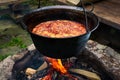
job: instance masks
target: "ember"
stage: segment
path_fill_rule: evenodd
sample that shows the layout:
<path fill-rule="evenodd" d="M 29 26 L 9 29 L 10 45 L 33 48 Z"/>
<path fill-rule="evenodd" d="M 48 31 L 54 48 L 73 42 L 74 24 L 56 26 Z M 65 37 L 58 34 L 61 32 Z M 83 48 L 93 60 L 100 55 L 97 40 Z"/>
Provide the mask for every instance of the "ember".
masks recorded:
<path fill-rule="evenodd" d="M 50 73 L 43 78 L 40 80 L 52 80 L 51 74 Z"/>

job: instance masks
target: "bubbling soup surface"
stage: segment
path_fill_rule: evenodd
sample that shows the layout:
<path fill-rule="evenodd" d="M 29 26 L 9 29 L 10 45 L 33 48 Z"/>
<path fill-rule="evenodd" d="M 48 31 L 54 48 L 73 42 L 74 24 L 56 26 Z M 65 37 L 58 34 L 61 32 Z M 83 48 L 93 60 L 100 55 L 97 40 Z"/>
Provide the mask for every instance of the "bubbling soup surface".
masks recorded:
<path fill-rule="evenodd" d="M 72 37 L 82 35 L 86 33 L 86 29 L 84 25 L 80 23 L 74 21 L 66 20 L 51 20 L 53 21 L 49 21 L 43 22 L 37 25 L 33 28 L 32 33 L 42 36 L 54 38 L 59 38 Z"/>

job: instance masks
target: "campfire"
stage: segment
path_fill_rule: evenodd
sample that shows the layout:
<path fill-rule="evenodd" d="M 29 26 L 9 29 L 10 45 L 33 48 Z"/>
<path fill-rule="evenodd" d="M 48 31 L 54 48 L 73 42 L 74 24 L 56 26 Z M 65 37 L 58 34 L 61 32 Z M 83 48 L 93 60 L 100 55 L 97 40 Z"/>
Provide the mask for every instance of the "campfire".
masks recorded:
<path fill-rule="evenodd" d="M 14 77 L 18 80 L 101 80 L 101 73 L 100 73 L 97 71 L 90 65 L 82 60 L 79 59 L 75 57 L 73 57 L 65 59 L 57 59 L 44 56 L 39 55 L 37 54 L 40 52 L 36 51 L 31 53 L 30 52 L 28 53 L 33 55 L 25 56 L 21 59 L 17 61 L 16 62 L 16 63 L 13 68 L 13 73 Z M 32 56 L 31 59 L 30 59 L 26 62 L 24 61 L 27 61 L 23 59 L 27 59 L 31 56 Z"/>
<path fill-rule="evenodd" d="M 59 77 L 66 76 L 64 77 L 68 77 L 68 80 L 69 80 L 69 78 L 73 80 L 78 80 L 78 79 L 69 73 L 68 70 L 72 65 L 72 63 L 69 59 L 69 62 L 68 60 L 64 61 L 63 59 L 64 63 L 65 64 L 63 64 L 61 59 L 57 59 L 46 57 L 45 56 L 45 60 L 49 63 L 49 70 L 47 75 L 40 80 L 53 80 L 53 76 L 55 79 L 55 73 L 59 75 Z M 33 74 L 35 74 L 38 70 L 30 69 L 32 68 L 27 68 L 26 73 L 27 75 L 28 73 L 29 77 Z M 43 63 L 42 67 L 43 66 L 44 66 L 45 69 L 45 65 L 47 67 L 45 63 L 47 62 Z M 39 68 L 39 70 L 41 70 L 40 67 L 41 69 L 41 65 Z"/>
<path fill-rule="evenodd" d="M 59 78 L 63 80 L 67 80 L 65 79 L 70 80 L 80 80 L 83 78 L 81 77 L 79 78 L 74 75 L 76 74 L 72 75 L 70 72 L 85 76 L 86 76 L 86 80 L 88 77 L 88 79 L 93 80 L 101 80 L 99 76 L 96 74 L 89 71 L 79 69 L 75 68 L 77 69 L 73 68 L 69 68 L 72 66 L 74 66 L 74 61 L 72 61 L 72 59 L 65 60 L 57 59 L 46 57 L 45 56 L 45 60 L 49 63 L 50 68 L 47 75 L 41 78 L 38 79 L 41 80 L 57 80 Z M 30 69 L 32 68 L 27 68 L 26 73 L 26 75 L 27 73 L 30 79 L 30 76 L 34 74 L 38 71 L 42 69 L 39 69 L 42 67 L 40 66 L 38 70 Z M 42 66 L 45 66 L 46 65 L 44 62 Z M 57 76 L 54 75 L 58 74 L 57 75 Z"/>

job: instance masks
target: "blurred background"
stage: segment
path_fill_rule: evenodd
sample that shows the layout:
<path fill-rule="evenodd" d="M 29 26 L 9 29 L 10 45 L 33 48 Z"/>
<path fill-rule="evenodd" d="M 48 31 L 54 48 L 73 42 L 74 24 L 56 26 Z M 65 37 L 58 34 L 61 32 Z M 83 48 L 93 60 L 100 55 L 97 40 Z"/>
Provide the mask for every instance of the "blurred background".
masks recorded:
<path fill-rule="evenodd" d="M 40 7 L 52 5 L 58 5 L 56 4 L 62 5 L 60 4 L 69 5 L 80 6 L 80 0 L 0 0 L 0 61 L 7 57 L 8 55 L 12 55 L 17 53 L 21 51 L 26 49 L 31 43 L 32 45 L 32 41 L 29 35 L 20 24 L 20 22 L 23 16 L 29 12 Z M 120 38 L 119 36 L 120 32 L 120 21 L 118 21 L 120 18 L 120 12 L 119 8 L 120 2 L 119 0 L 82 0 L 86 7 L 87 8 L 89 9 L 89 3 L 92 2 L 95 6 L 95 12 L 94 12 L 100 19 L 100 25 L 98 29 L 94 32 L 93 33 L 90 39 L 94 40 L 104 45 L 105 45 L 109 46 L 113 48 L 117 51 L 120 52 L 120 42 L 119 44 Z M 114 16 L 115 20 L 113 18 Z"/>

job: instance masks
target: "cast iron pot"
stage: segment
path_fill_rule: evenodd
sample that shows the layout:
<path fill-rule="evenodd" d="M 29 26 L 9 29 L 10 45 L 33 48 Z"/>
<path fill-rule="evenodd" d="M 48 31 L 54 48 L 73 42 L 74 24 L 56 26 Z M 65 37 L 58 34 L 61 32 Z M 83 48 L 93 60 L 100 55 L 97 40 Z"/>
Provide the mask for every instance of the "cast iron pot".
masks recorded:
<path fill-rule="evenodd" d="M 85 24 L 85 18 L 84 14 L 83 9 L 79 7 L 71 6 L 58 5 L 56 6 L 49 6 L 40 8 L 29 13 L 23 17 L 23 21 L 22 24 L 27 30 L 30 34 L 34 44 L 37 50 L 42 54 L 49 57 L 56 58 L 68 58 L 73 56 L 77 56 L 84 48 L 90 36 L 91 32 L 95 30 L 97 27 L 99 23 L 98 19 L 93 13 L 89 12 L 87 12 L 88 20 L 88 27 L 89 31 L 87 31 L 87 33 L 83 35 L 73 37 L 61 38 L 53 38 L 42 36 L 41 36 L 34 34 L 31 32 L 34 27 L 40 23 L 45 21 L 54 20 L 70 20 L 82 23 L 83 24 Z"/>

